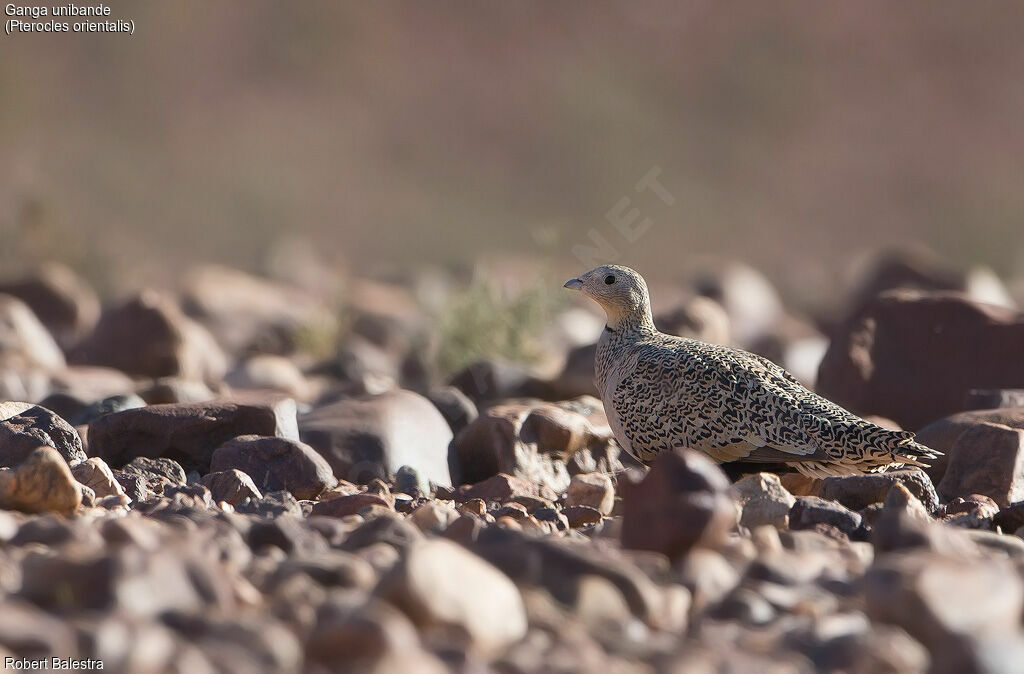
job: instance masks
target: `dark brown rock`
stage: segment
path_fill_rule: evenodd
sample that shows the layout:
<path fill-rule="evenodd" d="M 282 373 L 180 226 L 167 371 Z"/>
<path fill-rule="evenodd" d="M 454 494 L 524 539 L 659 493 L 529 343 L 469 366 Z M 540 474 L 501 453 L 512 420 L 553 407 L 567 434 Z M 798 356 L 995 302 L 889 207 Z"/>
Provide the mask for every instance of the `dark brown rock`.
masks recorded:
<path fill-rule="evenodd" d="M 455 500 L 462 502 L 478 499 L 485 501 L 498 501 L 502 502 L 514 499 L 518 497 L 538 497 L 552 500 L 557 496 L 550 490 L 545 487 L 511 475 L 500 473 L 473 485 L 460 487 L 455 494 Z"/>
<path fill-rule="evenodd" d="M 934 485 L 938 485 L 944 476 L 949 460 L 951 451 L 958 438 L 970 427 L 982 423 L 991 423 L 1024 430 L 1024 408 L 999 409 L 968 411 L 952 415 L 934 422 L 918 431 L 917 441 L 944 453 L 926 470 Z"/>
<path fill-rule="evenodd" d="M 68 361 L 73 364 L 109 366 L 132 375 L 155 377 L 178 376 L 188 379 L 219 381 L 227 370 L 226 357 L 209 333 L 199 324 L 185 316 L 172 298 L 153 291 L 145 291 L 124 303 L 103 312 L 93 332 L 68 353 Z"/>
<path fill-rule="evenodd" d="M 969 391 L 964 402 L 964 410 L 988 410 L 1000 408 L 1017 408 L 1024 407 L 1024 387 L 1015 389 L 977 389 Z"/>
<path fill-rule="evenodd" d="M 498 404 L 481 411 L 480 416 L 459 433 L 452 445 L 460 470 L 460 481 L 466 483 L 479 482 L 499 473 L 510 474 L 561 492 L 567 488 L 570 480 L 566 460 L 578 451 L 603 447 L 610 441 L 611 433 L 599 402 L 593 398 L 588 397 L 578 400 L 559 403 L 515 402 Z"/>
<path fill-rule="evenodd" d="M 426 396 L 437 408 L 448 423 L 453 433 L 456 434 L 477 418 L 479 413 L 475 404 L 464 393 L 454 386 L 444 386 L 435 388 L 428 392 Z"/>
<path fill-rule="evenodd" d="M 451 487 L 448 459 L 448 449 L 452 434 L 447 422 L 430 401 L 411 391 L 395 390 L 387 393 L 346 399 L 315 409 L 299 419 L 301 438 L 325 458 L 337 477 L 355 482 L 367 482 L 374 478 L 389 479 L 403 464 L 414 468 L 422 481 Z"/>
<path fill-rule="evenodd" d="M 860 510 L 873 504 L 882 502 L 894 484 L 898 482 L 906 486 L 931 513 L 940 505 L 935 489 L 926 473 L 917 469 L 908 469 L 841 477 L 832 477 L 824 479 L 818 492 L 821 498 L 835 501 L 852 510 Z"/>
<path fill-rule="evenodd" d="M 89 428 L 90 452 L 115 467 L 121 466 L 137 456 L 172 458 L 188 470 L 197 470 L 201 473 L 209 472 L 210 460 L 215 449 L 230 439 L 243 435 L 275 436 L 295 439 L 295 403 L 288 399 L 270 400 L 263 402 L 242 402 L 224 401 L 204 403 L 156 405 L 103 416 L 91 423 Z"/>
<path fill-rule="evenodd" d="M 621 479 L 618 487 L 623 498 L 622 545 L 627 548 L 661 552 L 674 559 L 686 554 L 691 548 L 702 545 L 713 546 L 722 542 L 736 523 L 736 507 L 728 492 L 730 484 L 722 470 L 705 456 L 689 450 L 660 453 L 645 476 L 637 485 Z"/>
<path fill-rule="evenodd" d="M 18 465 L 32 452 L 42 445 L 53 447 L 68 464 L 75 463 L 86 458 L 81 439 L 73 427 L 53 412 L 41 406 L 18 402 L 0 402 L 0 467 L 13 467 Z"/>
<path fill-rule="evenodd" d="M 247 474 L 237 469 L 230 469 L 222 471 L 210 473 L 202 477 L 201 483 L 210 489 L 212 499 L 217 502 L 223 501 L 234 506 L 249 498 L 262 499 L 262 494 Z"/>
<path fill-rule="evenodd" d="M 1024 361 L 1021 357 L 1021 345 L 1024 341 L 1024 319 L 1015 311 L 973 301 L 959 293 L 897 290 L 884 293 L 869 302 L 838 330 L 820 367 L 818 382 L 819 393 L 861 414 L 878 414 L 892 418 L 904 427 L 915 428 L 960 410 L 968 391 L 978 388 L 1002 388 L 1020 386 L 1024 380 Z"/>
<path fill-rule="evenodd" d="M 789 515 L 789 525 L 792 530 L 811 529 L 820 524 L 824 524 L 834 527 L 845 534 L 850 535 L 860 527 L 862 519 L 858 513 L 850 511 L 839 503 L 812 496 L 810 497 L 797 497 Z"/>
<path fill-rule="evenodd" d="M 230 440 L 213 451 L 210 467 L 211 472 L 217 472 L 238 469 L 250 476 L 261 491 L 277 491 L 283 489 L 289 491 L 298 499 L 315 499 L 324 490 L 335 486 L 337 482 L 326 460 L 305 443 L 284 438 L 245 435 Z"/>
<path fill-rule="evenodd" d="M 947 500 L 972 494 L 983 494 L 990 497 L 1002 507 L 1024 499 L 1024 430 L 993 423 L 981 423 L 972 425 L 959 435 L 949 451 L 948 465 L 938 488 L 939 495 Z"/>
<path fill-rule="evenodd" d="M 971 494 L 965 498 L 957 497 L 943 507 L 944 514 L 942 521 L 947 524 L 969 529 L 982 529 L 989 530 L 993 528 L 995 516 L 999 513 L 999 506 L 989 497 L 978 494 Z"/>
<path fill-rule="evenodd" d="M 67 349 L 93 328 L 100 314 L 99 300 L 90 286 L 69 268 L 59 263 L 46 263 L 32 275 L 22 279 L 0 283 L 0 293 L 17 297 L 27 305 L 63 348 Z"/>
<path fill-rule="evenodd" d="M 583 505 L 569 506 L 562 509 L 561 514 L 565 517 L 570 528 L 578 528 L 595 525 L 599 523 L 603 520 L 603 516 L 601 512 L 594 508 Z"/>

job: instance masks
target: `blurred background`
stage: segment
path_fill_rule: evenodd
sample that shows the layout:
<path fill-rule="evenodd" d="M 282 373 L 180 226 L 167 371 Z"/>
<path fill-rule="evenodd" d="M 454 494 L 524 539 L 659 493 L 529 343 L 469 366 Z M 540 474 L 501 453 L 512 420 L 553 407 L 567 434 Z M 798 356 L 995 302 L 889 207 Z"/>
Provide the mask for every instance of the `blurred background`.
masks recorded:
<path fill-rule="evenodd" d="M 595 228 L 615 244 L 619 260 L 657 277 L 683 274 L 692 255 L 711 254 L 750 261 L 788 293 L 834 292 L 857 256 L 894 245 L 921 243 L 958 264 L 985 264 L 1006 275 L 1024 256 L 1018 234 L 1024 211 L 1024 89 L 1019 84 L 1024 65 L 1024 7 L 1009 1 L 945 6 L 932 3 L 738 3 L 649 1 L 642 3 L 303 2 L 115 2 L 110 17 L 136 20 L 137 34 L 17 35 L 0 39 L 0 265 L 12 274 L 46 259 L 64 260 L 107 293 L 127 276 L 134 284 L 167 281 L 196 261 L 219 261 L 259 272 L 284 238 L 307 240 L 330 262 L 368 273 L 428 262 L 465 265 L 498 251 L 552 259 L 567 270 L 581 266 L 569 251 Z M 627 245 L 605 217 L 623 196 L 654 222 L 648 233 Z M 635 195 L 634 184 L 654 166 L 676 202 L 667 208 L 651 193 Z"/>

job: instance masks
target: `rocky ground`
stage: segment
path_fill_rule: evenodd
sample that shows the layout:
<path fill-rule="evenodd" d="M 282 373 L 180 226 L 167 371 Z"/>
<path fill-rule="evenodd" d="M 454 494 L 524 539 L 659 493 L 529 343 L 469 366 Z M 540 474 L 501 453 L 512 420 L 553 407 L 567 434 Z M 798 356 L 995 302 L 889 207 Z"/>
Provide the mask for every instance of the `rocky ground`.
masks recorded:
<path fill-rule="evenodd" d="M 754 271 L 734 265 L 674 296 L 657 320 L 664 329 L 755 349 L 783 363 L 822 392 L 881 423 L 921 430 L 920 440 L 947 455 L 933 468 L 813 481 L 790 474 L 761 473 L 730 477 L 703 456 L 682 449 L 643 468 L 618 451 L 590 381 L 594 316 L 584 306 L 562 307 L 540 342 L 557 363 L 531 369 L 493 359 L 477 361 L 442 381 L 432 364 L 437 352 L 414 283 L 348 282 L 343 307 L 308 278 L 270 281 L 219 268 L 201 268 L 174 292 L 147 291 L 101 304 L 85 283 L 61 266 L 0 284 L 0 530 L 0 656 L 27 659 L 55 656 L 102 660 L 106 672 L 854 672 L 1024 672 L 1024 321 L 1007 294 L 912 258 L 881 258 L 839 315 L 812 320 L 794 315 Z M 326 355 L 317 346 L 325 318 L 347 317 Z"/>

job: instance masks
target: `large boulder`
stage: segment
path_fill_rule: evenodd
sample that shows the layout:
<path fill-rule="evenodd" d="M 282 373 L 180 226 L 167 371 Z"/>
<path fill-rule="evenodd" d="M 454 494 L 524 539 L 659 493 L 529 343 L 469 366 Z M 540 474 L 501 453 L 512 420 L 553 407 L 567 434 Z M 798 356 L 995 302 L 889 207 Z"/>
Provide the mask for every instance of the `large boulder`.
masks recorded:
<path fill-rule="evenodd" d="M 916 428 L 962 409 L 968 391 L 980 388 L 1010 388 L 1024 385 L 1024 361 L 1020 345 L 1024 342 L 1024 316 L 1012 310 L 976 302 L 959 293 L 896 290 L 881 294 L 848 319 L 838 330 L 819 369 L 818 389 L 821 394 L 861 414 L 877 414 L 891 418 L 904 427 Z"/>
<path fill-rule="evenodd" d="M 88 433 L 90 454 L 101 458 L 114 467 L 121 467 L 136 457 L 166 457 L 179 462 L 187 471 L 195 469 L 204 474 L 208 472 L 214 450 L 229 440 L 244 435 L 271 436 L 297 440 L 295 401 L 285 398 L 263 400 L 241 401 L 231 400 L 202 403 L 156 405 L 109 414 L 96 419 L 90 424 Z"/>
<path fill-rule="evenodd" d="M 97 296 L 90 286 L 69 268 L 59 263 L 48 263 L 43 265 L 32 275 L 0 284 L 0 293 L 16 297 L 23 301 L 50 332 L 62 348 L 69 348 L 92 329 L 100 315 L 100 304 Z"/>
<path fill-rule="evenodd" d="M 18 465 L 40 446 L 52 446 L 69 465 L 86 459 L 81 439 L 76 430 L 54 412 L 40 406 L 22 402 L 1 402 L 0 407 L 0 467 L 13 467 Z"/>
<path fill-rule="evenodd" d="M 20 356 L 26 366 L 33 366 L 47 370 L 57 371 L 65 366 L 64 355 L 52 336 L 28 306 L 21 300 L 13 296 L 0 294 L 0 354 Z"/>
<path fill-rule="evenodd" d="M 299 429 L 302 440 L 310 445 L 326 459 L 337 477 L 355 482 L 367 482 L 375 477 L 385 479 L 395 474 L 401 466 L 407 465 L 416 470 L 422 480 L 444 486 L 452 486 L 448 463 L 448 448 L 452 435 L 449 425 L 433 404 L 421 395 L 405 390 L 394 390 L 382 394 L 361 396 L 343 400 L 313 410 L 299 418 Z"/>
<path fill-rule="evenodd" d="M 576 453 L 587 450 L 598 451 L 610 442 L 612 435 L 600 402 L 593 397 L 585 396 L 575 400 L 556 403 L 542 403 L 534 401 L 518 401 L 499 404 L 486 409 L 457 435 L 452 446 L 460 469 L 459 482 L 475 483 L 500 473 L 510 474 L 545 486 L 557 492 L 563 492 L 569 485 L 570 478 L 566 461 Z"/>
<path fill-rule="evenodd" d="M 171 297 L 152 291 L 145 291 L 120 305 L 104 311 L 94 330 L 77 346 L 69 352 L 68 361 L 74 364 L 109 366 L 132 375 L 151 377 L 179 377 L 198 380 L 219 381 L 227 371 L 227 359 L 210 334 L 199 324 L 186 316 Z"/>
<path fill-rule="evenodd" d="M 336 485 L 337 481 L 325 459 L 305 443 L 284 438 L 251 436 L 235 437 L 213 451 L 210 468 L 211 472 L 239 470 L 251 477 L 258 488 L 263 492 L 288 490 L 298 499 L 315 499 L 323 491 Z"/>
<path fill-rule="evenodd" d="M 729 494 L 730 482 L 720 468 L 705 456 L 690 449 L 661 453 L 653 463 L 650 470 L 639 483 L 633 484 L 626 480 L 620 480 L 619 490 L 623 498 L 622 543 L 625 548 L 660 552 L 673 559 L 683 556 L 696 546 L 714 546 L 722 543 L 736 524 L 738 508 Z"/>

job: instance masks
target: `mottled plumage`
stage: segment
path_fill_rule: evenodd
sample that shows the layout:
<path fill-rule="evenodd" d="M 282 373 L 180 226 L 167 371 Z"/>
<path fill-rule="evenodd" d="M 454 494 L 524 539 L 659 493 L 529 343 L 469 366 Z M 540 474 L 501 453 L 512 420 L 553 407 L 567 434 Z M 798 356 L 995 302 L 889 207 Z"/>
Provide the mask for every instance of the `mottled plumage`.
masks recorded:
<path fill-rule="evenodd" d="M 846 475 L 878 470 L 896 464 L 924 465 L 920 460 L 935 458 L 939 453 L 915 442 L 913 433 L 882 428 L 863 419 L 805 388 L 783 368 L 760 356 L 741 350 L 661 333 L 654 327 L 646 284 L 638 273 L 623 266 L 602 266 L 565 285 L 580 290 L 603 306 L 609 322 L 598 344 L 595 367 L 598 385 L 614 435 L 621 446 L 646 464 L 660 452 L 683 446 L 700 451 L 719 462 L 786 463 L 808 476 Z"/>

